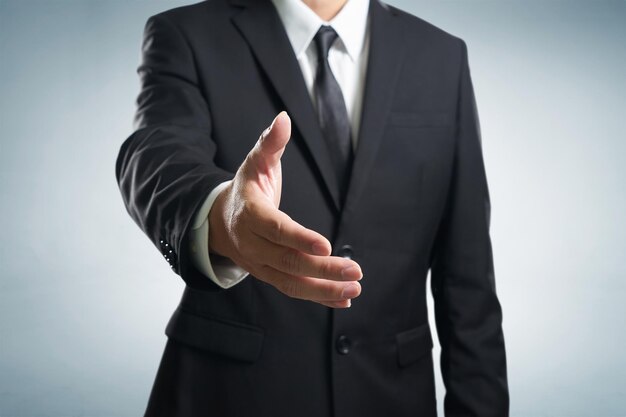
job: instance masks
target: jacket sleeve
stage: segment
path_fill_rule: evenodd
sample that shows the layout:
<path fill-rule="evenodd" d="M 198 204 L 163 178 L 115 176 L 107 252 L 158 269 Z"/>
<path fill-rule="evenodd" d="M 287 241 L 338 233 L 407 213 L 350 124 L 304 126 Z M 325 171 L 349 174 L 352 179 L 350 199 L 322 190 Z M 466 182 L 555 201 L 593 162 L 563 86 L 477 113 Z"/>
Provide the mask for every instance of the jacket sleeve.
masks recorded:
<path fill-rule="evenodd" d="M 201 93 L 192 50 L 182 33 L 166 15 L 160 14 L 149 18 L 145 26 L 142 50 L 142 61 L 138 69 L 141 85 L 135 117 L 135 131 L 121 145 L 116 163 L 116 178 L 128 213 L 161 253 L 167 265 L 191 287 L 204 290 L 222 290 L 196 268 L 190 254 L 189 236 L 194 216 L 211 191 L 219 184 L 233 178 L 234 174 L 218 167 L 215 162 L 216 145 L 212 138 L 211 116 L 207 101 Z"/>
<path fill-rule="evenodd" d="M 441 347 L 440 365 L 446 391 L 444 409 L 446 417 L 499 417 L 508 416 L 509 402 L 505 347 L 502 326 L 502 311 L 496 292 L 490 232 L 490 200 L 482 150 L 480 126 L 470 73 L 466 43 L 461 39 L 461 52 L 456 120 L 454 165 L 446 207 L 437 234 L 431 255 L 431 288 L 433 296 L 436 326 Z"/>

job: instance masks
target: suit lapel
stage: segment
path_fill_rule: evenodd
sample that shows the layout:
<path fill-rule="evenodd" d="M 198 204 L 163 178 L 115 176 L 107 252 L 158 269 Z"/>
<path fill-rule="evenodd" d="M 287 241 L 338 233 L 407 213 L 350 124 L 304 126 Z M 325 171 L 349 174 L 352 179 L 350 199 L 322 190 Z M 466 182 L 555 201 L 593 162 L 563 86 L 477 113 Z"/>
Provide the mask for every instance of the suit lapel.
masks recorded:
<path fill-rule="evenodd" d="M 312 156 L 336 209 L 340 208 L 339 190 L 328 151 L 298 63 L 279 16 L 270 0 L 232 0 L 233 3 L 245 7 L 231 19 L 248 43 L 254 55 L 282 101 Z M 405 46 L 400 24 L 396 22 L 393 10 L 378 0 L 370 0 L 370 42 L 358 143 L 343 212 L 353 210 L 371 174 L 376 155 L 381 142 L 405 52 Z"/>
<path fill-rule="evenodd" d="M 343 213 L 352 212 L 356 209 L 355 205 L 368 181 L 368 176 L 372 175 L 373 167 L 378 149 L 382 140 L 385 126 L 391 106 L 393 96 L 400 72 L 405 52 L 405 45 L 400 23 L 396 21 L 393 10 L 377 0 L 370 0 L 370 42 L 359 135 L 351 177 Z"/>
<path fill-rule="evenodd" d="M 293 122 L 301 134 L 315 162 L 336 209 L 339 209 L 339 194 L 338 185 L 327 148 L 323 139 L 320 127 L 298 63 L 280 18 L 273 5 L 269 0 L 236 0 L 237 4 L 244 6 L 243 10 L 231 19 L 248 43 L 254 55 L 284 104 Z"/>

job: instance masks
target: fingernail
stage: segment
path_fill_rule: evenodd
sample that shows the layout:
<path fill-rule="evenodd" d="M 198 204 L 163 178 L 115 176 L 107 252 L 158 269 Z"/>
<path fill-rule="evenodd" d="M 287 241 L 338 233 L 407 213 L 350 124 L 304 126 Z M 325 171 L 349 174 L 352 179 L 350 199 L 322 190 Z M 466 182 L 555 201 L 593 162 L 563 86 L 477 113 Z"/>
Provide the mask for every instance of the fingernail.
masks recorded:
<path fill-rule="evenodd" d="M 326 245 L 320 242 L 315 242 L 312 246 L 312 250 L 315 255 L 317 255 L 321 256 L 326 255 L 327 252 Z"/>
<path fill-rule="evenodd" d="M 351 266 L 344 268 L 341 272 L 342 278 L 347 279 L 352 279 L 357 278 L 359 281 L 362 277 L 362 273 L 359 267 L 352 265 Z"/>
<path fill-rule="evenodd" d="M 348 299 L 347 308 L 350 308 L 351 306 L 351 299 Z"/>
<path fill-rule="evenodd" d="M 359 293 L 359 288 L 357 284 L 350 284 L 345 286 L 342 292 L 341 297 L 345 299 L 350 299 L 356 297 Z"/>

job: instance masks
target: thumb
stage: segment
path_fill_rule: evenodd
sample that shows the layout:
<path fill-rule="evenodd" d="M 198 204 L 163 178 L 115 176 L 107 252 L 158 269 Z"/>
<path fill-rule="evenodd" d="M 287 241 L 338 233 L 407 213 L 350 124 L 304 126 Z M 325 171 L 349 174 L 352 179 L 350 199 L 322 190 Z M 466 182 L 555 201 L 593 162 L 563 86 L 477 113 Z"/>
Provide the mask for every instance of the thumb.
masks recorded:
<path fill-rule="evenodd" d="M 291 123 L 290 118 L 285 111 L 281 111 L 274 119 L 270 126 L 264 130 L 252 151 L 257 169 L 265 170 L 273 168 L 278 164 L 291 135 Z"/>

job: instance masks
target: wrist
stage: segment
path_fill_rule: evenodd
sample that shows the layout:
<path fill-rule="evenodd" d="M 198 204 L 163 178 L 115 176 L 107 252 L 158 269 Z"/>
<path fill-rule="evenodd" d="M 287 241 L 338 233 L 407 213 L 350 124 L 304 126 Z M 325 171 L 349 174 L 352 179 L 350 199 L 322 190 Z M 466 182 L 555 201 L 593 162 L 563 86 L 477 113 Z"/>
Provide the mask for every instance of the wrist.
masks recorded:
<path fill-rule="evenodd" d="M 209 224 L 209 253 L 216 254 L 224 257 L 228 257 L 227 253 L 229 253 L 228 246 L 229 242 L 226 224 L 226 211 L 228 195 L 230 194 L 231 187 L 230 183 L 216 198 L 209 212 L 208 218 Z"/>

